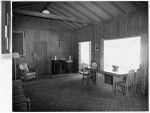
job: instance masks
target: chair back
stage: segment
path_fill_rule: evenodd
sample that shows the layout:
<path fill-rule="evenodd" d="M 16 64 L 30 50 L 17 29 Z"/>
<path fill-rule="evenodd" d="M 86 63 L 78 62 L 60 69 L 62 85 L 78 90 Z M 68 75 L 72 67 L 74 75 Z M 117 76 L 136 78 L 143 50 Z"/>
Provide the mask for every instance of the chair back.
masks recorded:
<path fill-rule="evenodd" d="M 27 64 L 28 63 L 20 63 L 19 65 L 19 69 L 23 71 L 29 72 L 29 70 Z"/>
<path fill-rule="evenodd" d="M 135 72 L 134 70 L 130 70 L 128 73 L 127 79 L 126 82 L 129 86 L 130 85 L 134 82 L 134 78 Z"/>
<path fill-rule="evenodd" d="M 81 69 L 88 68 L 88 64 L 86 63 L 82 63 L 81 65 Z"/>
<path fill-rule="evenodd" d="M 92 69 L 97 69 L 97 64 L 98 63 L 94 62 L 92 64 Z"/>

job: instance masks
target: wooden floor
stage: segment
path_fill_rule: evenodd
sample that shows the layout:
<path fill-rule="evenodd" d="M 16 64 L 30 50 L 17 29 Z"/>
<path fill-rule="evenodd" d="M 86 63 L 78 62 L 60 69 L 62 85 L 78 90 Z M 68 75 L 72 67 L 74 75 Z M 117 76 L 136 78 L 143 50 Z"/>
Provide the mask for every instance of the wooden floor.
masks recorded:
<path fill-rule="evenodd" d="M 48 76 L 43 78 L 23 83 L 24 90 L 27 97 L 31 98 L 31 111 L 147 111 L 148 109 L 148 97 L 142 96 L 130 96 L 126 99 L 124 95 L 120 94 L 121 93 L 113 94 L 111 90 L 112 85 L 106 85 L 105 88 L 99 88 L 93 85 L 91 88 L 87 88 L 86 86 L 82 86 L 82 82 L 81 81 L 82 75 L 78 74 L 69 74 L 65 75 L 60 75 L 52 77 L 48 77 Z"/>

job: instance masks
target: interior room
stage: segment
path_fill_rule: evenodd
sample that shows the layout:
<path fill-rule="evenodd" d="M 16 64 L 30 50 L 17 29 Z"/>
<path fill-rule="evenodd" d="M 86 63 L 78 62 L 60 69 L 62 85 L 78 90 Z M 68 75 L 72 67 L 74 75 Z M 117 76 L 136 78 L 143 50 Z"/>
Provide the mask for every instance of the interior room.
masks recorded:
<path fill-rule="evenodd" d="M 39 1 L 12 1 L 12 80 L 12 110 L 15 111 L 149 111 L 148 96 L 148 49 L 148 1 L 56 1 L 58 2 L 50 1 L 41 2 Z"/>

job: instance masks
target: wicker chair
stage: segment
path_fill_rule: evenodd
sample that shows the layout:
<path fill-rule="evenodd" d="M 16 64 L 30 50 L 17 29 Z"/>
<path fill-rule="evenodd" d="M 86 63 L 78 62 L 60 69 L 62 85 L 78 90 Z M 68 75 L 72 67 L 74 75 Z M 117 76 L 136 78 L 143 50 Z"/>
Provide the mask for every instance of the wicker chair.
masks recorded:
<path fill-rule="evenodd" d="M 12 104 L 13 111 L 16 111 L 14 112 L 19 111 L 30 111 L 31 110 L 30 107 L 31 106 L 30 103 L 30 99 L 28 98 L 26 98 L 25 94 L 22 87 L 22 80 L 20 79 L 19 80 L 15 80 L 13 81 L 13 85 L 12 89 L 13 88 L 12 93 L 13 95 L 12 96 L 12 100 L 13 106 Z"/>
<path fill-rule="evenodd" d="M 19 77 L 23 80 L 30 80 L 36 78 L 36 74 L 34 69 L 30 69 L 27 64 L 28 63 L 20 63 L 19 66 L 20 73 L 21 77 Z"/>
<path fill-rule="evenodd" d="M 125 94 L 125 97 L 127 97 L 129 93 L 129 92 L 134 91 L 134 79 L 135 71 L 134 70 L 130 70 L 128 73 L 128 75 L 123 77 L 124 78 L 120 81 L 115 83 L 115 87 L 116 91 L 118 91 Z"/>

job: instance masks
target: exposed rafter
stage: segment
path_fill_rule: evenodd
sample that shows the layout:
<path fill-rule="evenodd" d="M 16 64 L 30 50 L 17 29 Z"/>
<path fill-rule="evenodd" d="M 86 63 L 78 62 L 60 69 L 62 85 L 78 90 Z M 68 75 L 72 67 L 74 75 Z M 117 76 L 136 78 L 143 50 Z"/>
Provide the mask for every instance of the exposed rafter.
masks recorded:
<path fill-rule="evenodd" d="M 66 9 L 66 6 L 62 7 L 64 4 L 62 2 L 60 7 L 59 3 L 55 4 L 56 3 L 52 4 L 56 6 L 59 8 L 64 11 L 68 14 L 71 15 L 76 18 L 81 19 L 80 17 Z"/>
<path fill-rule="evenodd" d="M 56 15 L 48 14 L 50 15 L 46 14 L 45 14 L 37 12 L 24 10 L 14 10 L 13 13 L 21 14 L 26 15 L 40 17 L 46 18 L 53 19 L 61 20 L 74 22 L 81 23 L 89 23 L 87 21 L 83 21 L 69 17 L 65 17 Z"/>
<path fill-rule="evenodd" d="M 77 26 L 72 23 L 68 22 L 63 22 L 75 29 L 79 28 L 77 27 L 79 26 Z M 50 9 L 51 12 L 57 15 L 62 15 L 61 12 L 59 12 L 53 9 Z"/>
<path fill-rule="evenodd" d="M 53 8 L 53 10 L 58 12 L 56 13 L 61 16 L 72 17 L 72 15 L 70 15 L 61 9 L 57 6 L 55 5 L 51 5 L 51 8 L 47 7 L 48 10 L 52 10 Z M 83 26 L 78 24 L 80 23 L 74 23 L 76 22 L 72 23 L 73 24 L 78 27 L 82 27 Z"/>
<path fill-rule="evenodd" d="M 63 7 L 60 7 L 57 2 L 57 4 L 56 4 L 52 4 L 47 7 L 47 9 L 53 9 L 59 11 L 57 12 L 61 12 L 61 14 L 63 14 L 65 16 L 71 17 L 75 17 L 77 19 L 82 19 L 80 18 L 73 13 L 71 13 Z M 76 25 L 80 27 L 84 26 L 86 26 L 81 23 L 75 23 Z"/>

